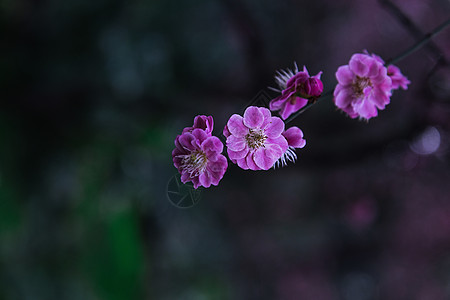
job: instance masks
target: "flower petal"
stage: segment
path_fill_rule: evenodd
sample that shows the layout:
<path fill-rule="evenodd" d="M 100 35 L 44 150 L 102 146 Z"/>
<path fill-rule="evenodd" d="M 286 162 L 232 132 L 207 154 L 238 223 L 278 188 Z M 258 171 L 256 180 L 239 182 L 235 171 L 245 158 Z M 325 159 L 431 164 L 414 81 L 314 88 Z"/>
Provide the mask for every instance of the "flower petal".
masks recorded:
<path fill-rule="evenodd" d="M 351 58 L 349 63 L 349 67 L 353 73 L 360 77 L 366 77 L 367 74 L 369 70 L 369 67 L 366 62 L 366 57 L 368 57 L 368 55 L 362 54 L 354 54 Z"/>
<path fill-rule="evenodd" d="M 207 169 L 207 173 L 208 171 L 211 179 L 211 183 L 214 185 L 218 185 L 219 182 L 223 177 L 226 171 L 228 164 L 226 159 L 222 154 L 216 162 L 208 164 Z"/>
<path fill-rule="evenodd" d="M 208 154 L 210 152 L 214 152 L 221 153 L 223 150 L 223 144 L 220 139 L 215 136 L 210 136 L 202 142 L 201 147 L 204 152 Z"/>
<path fill-rule="evenodd" d="M 302 130 L 297 127 L 293 126 L 286 130 L 283 134 L 287 141 L 289 147 L 290 146 L 296 148 L 301 148 L 305 146 L 306 142 L 303 138 L 303 134 Z"/>
<path fill-rule="evenodd" d="M 249 168 L 249 169 L 254 170 L 261 170 L 261 168 L 256 165 L 254 159 L 254 153 L 252 152 L 246 156 L 246 162 Z"/>
<path fill-rule="evenodd" d="M 260 110 L 262 113 L 264 117 L 264 119 L 263 123 L 260 128 L 266 128 L 266 127 L 270 122 L 272 115 L 269 109 L 265 108 L 264 109 L 260 109 Z"/>
<path fill-rule="evenodd" d="M 192 135 L 197 139 L 199 143 L 198 143 L 199 145 L 211 135 L 206 132 L 206 131 L 202 129 L 194 128 L 192 132 Z"/>
<path fill-rule="evenodd" d="M 390 100 L 389 96 L 383 91 L 381 89 L 377 88 L 376 88 L 374 89 L 373 89 L 369 97 L 369 100 L 373 102 L 377 107 L 379 109 L 384 109 L 387 104 L 389 104 Z"/>
<path fill-rule="evenodd" d="M 286 120 L 291 114 L 296 112 L 305 106 L 308 102 L 308 100 L 303 98 L 297 97 L 296 97 L 293 104 L 292 105 L 291 101 L 287 101 L 285 106 L 282 110 L 281 112 L 281 116 L 283 120 Z"/>
<path fill-rule="evenodd" d="M 178 141 L 183 148 L 184 149 L 188 151 L 192 151 L 197 149 L 198 147 L 195 146 L 195 143 L 196 139 L 191 133 L 187 132 L 181 135 L 180 134 Z"/>
<path fill-rule="evenodd" d="M 281 157 L 284 152 L 288 149 L 288 143 L 286 139 L 283 135 L 280 135 L 280 136 L 274 139 L 267 139 L 265 145 L 265 149 L 270 149 L 274 151 L 279 151 L 275 153 L 275 156 Z"/>
<path fill-rule="evenodd" d="M 245 138 L 241 137 L 237 137 L 233 135 L 232 135 L 227 138 L 226 143 L 228 149 L 234 151 L 240 151 L 244 149 L 245 148 L 247 144 Z"/>
<path fill-rule="evenodd" d="M 351 71 L 348 65 L 344 65 L 346 66 L 340 66 L 337 71 L 336 73 L 336 77 L 340 85 L 350 85 L 355 77 L 354 73 Z"/>
<path fill-rule="evenodd" d="M 207 188 L 211 186 L 212 178 L 210 176 L 209 172 L 207 172 L 205 171 L 200 174 L 198 178 L 199 178 L 199 183 L 206 188 Z"/>
<path fill-rule="evenodd" d="M 233 135 L 238 136 L 236 137 L 241 137 L 245 136 L 248 132 L 248 128 L 244 125 L 242 116 L 235 114 L 230 117 L 230 118 L 227 123 L 227 127 L 229 132 Z"/>
<path fill-rule="evenodd" d="M 187 183 L 187 182 L 192 180 L 192 178 L 191 178 L 189 173 L 188 172 L 183 170 L 181 174 L 181 181 L 183 184 Z"/>
<path fill-rule="evenodd" d="M 354 99 L 353 92 L 351 88 L 352 87 L 344 88 L 341 88 L 337 94 L 335 94 L 334 101 L 337 107 L 342 109 L 348 106 L 352 103 Z"/>
<path fill-rule="evenodd" d="M 264 116 L 258 107 L 254 106 L 250 106 L 245 110 L 244 115 L 243 122 L 246 127 L 254 129 L 259 128 L 262 124 L 264 120 Z"/>
<path fill-rule="evenodd" d="M 244 158 L 248 153 L 250 148 L 246 147 L 244 149 L 239 151 L 235 151 L 231 150 L 228 148 L 227 152 L 230 159 L 233 160 L 238 160 Z"/>
<path fill-rule="evenodd" d="M 282 109 L 282 108 L 284 105 L 286 100 L 285 97 L 281 96 L 278 96 L 278 97 L 270 101 L 269 106 L 270 110 L 275 111 Z"/>
<path fill-rule="evenodd" d="M 245 158 L 237 159 L 237 165 L 241 168 L 245 170 L 249 169 L 249 168 L 246 162 L 246 158 L 244 157 Z"/>
<path fill-rule="evenodd" d="M 231 134 L 228 129 L 228 127 L 226 124 L 223 130 L 223 135 L 226 137 L 230 136 Z"/>
<path fill-rule="evenodd" d="M 275 138 L 281 135 L 281 134 L 284 130 L 285 125 L 284 124 L 284 123 L 280 118 L 276 117 L 271 117 L 269 123 L 265 129 L 265 134 L 266 134 L 268 138 Z"/>
<path fill-rule="evenodd" d="M 253 159 L 256 165 L 260 168 L 264 170 L 266 170 L 270 169 L 273 165 L 281 156 L 276 154 L 281 153 L 281 148 L 277 145 L 273 145 L 269 148 L 268 147 L 264 148 L 260 148 L 255 151 Z"/>
<path fill-rule="evenodd" d="M 353 103 L 353 107 L 356 113 L 361 117 L 368 120 L 372 117 L 378 116 L 377 115 L 377 110 L 375 106 L 371 101 L 366 98 L 365 98 Z"/>

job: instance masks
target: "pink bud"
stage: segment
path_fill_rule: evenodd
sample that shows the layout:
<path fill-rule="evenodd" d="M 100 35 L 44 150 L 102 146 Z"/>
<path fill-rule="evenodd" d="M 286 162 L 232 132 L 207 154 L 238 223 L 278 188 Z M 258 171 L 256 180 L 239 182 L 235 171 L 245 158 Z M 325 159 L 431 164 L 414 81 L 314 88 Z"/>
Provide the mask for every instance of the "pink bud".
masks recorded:
<path fill-rule="evenodd" d="M 322 81 L 318 78 L 314 77 L 310 77 L 303 83 L 302 88 L 301 87 L 300 92 L 304 98 L 316 98 L 320 96 L 322 94 L 323 90 L 323 85 Z"/>

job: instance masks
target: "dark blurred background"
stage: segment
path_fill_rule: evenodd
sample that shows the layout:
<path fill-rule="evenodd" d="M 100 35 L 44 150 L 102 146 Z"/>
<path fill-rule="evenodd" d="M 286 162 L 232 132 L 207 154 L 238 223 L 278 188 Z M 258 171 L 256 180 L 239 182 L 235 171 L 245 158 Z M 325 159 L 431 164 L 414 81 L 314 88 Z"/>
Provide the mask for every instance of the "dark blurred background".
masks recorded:
<path fill-rule="evenodd" d="M 274 70 L 305 64 L 312 75 L 322 70 L 325 90 L 334 88 L 336 67 L 347 63 L 353 53 L 366 49 L 388 59 L 399 54 L 450 17 L 450 2 L 442 0 L 345 1 L 167 0 L 64 0 L 1 0 L 0 11 L 0 300 L 31 299 L 193 299 L 351 299 L 450 299 L 450 28 L 444 31 L 428 45 L 397 64 L 412 82 L 408 91 L 396 90 L 387 109 L 367 123 L 353 120 L 336 111 L 331 100 L 320 102 L 291 123 L 303 129 L 308 145 L 297 152 L 299 160 L 285 168 L 263 172 L 244 171 L 231 163 L 220 185 L 203 191 L 199 203 L 190 209 L 175 208 L 167 198 L 167 183 L 176 172 L 171 159 L 174 138 L 199 114 L 214 115 L 216 135 L 220 135 L 231 113 L 241 113 L 262 89 L 273 97 L 277 96 L 265 87 L 274 85 Z"/>

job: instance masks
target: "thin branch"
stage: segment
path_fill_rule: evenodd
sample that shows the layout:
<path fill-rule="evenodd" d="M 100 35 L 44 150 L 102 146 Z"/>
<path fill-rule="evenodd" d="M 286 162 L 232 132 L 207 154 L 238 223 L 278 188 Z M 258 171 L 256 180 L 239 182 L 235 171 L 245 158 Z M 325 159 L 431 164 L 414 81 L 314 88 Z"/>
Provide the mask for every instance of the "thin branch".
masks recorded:
<path fill-rule="evenodd" d="M 379 0 L 380 3 L 385 6 L 387 10 L 397 18 L 404 26 L 415 38 L 417 40 L 423 37 L 424 33 L 399 7 L 389 0 Z M 447 66 L 448 62 L 445 58 L 441 50 L 438 45 L 436 45 L 433 41 L 429 41 L 426 46 L 428 50 L 436 56 L 440 58 L 441 62 Z"/>
<path fill-rule="evenodd" d="M 419 41 L 414 45 L 409 48 L 394 58 L 387 61 L 386 64 L 387 65 L 395 63 L 405 58 L 418 50 L 431 41 L 432 38 L 438 34 L 448 26 L 450 25 L 450 19 L 448 19 L 448 20 L 439 26 L 434 30 L 427 34 Z"/>

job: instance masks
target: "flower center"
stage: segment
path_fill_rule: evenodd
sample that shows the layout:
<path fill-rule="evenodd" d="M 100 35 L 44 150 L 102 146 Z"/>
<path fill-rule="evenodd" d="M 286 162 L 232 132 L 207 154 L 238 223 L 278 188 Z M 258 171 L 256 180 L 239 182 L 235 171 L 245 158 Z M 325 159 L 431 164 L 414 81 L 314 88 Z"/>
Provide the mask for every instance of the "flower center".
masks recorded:
<path fill-rule="evenodd" d="M 249 129 L 249 132 L 245 137 L 247 144 L 251 149 L 257 149 L 261 147 L 264 147 L 264 143 L 267 138 L 267 137 L 261 129 Z"/>
<path fill-rule="evenodd" d="M 369 78 L 367 77 L 362 77 L 356 76 L 356 80 L 353 82 L 352 86 L 354 94 L 359 98 L 360 97 L 364 94 L 364 89 L 369 86 L 372 87 L 372 84 Z"/>
<path fill-rule="evenodd" d="M 182 157 L 181 167 L 185 170 L 193 177 L 199 176 L 206 168 L 208 160 L 206 155 L 203 151 L 197 150 L 195 152 L 194 150 L 191 154 L 185 155 L 181 155 Z"/>

